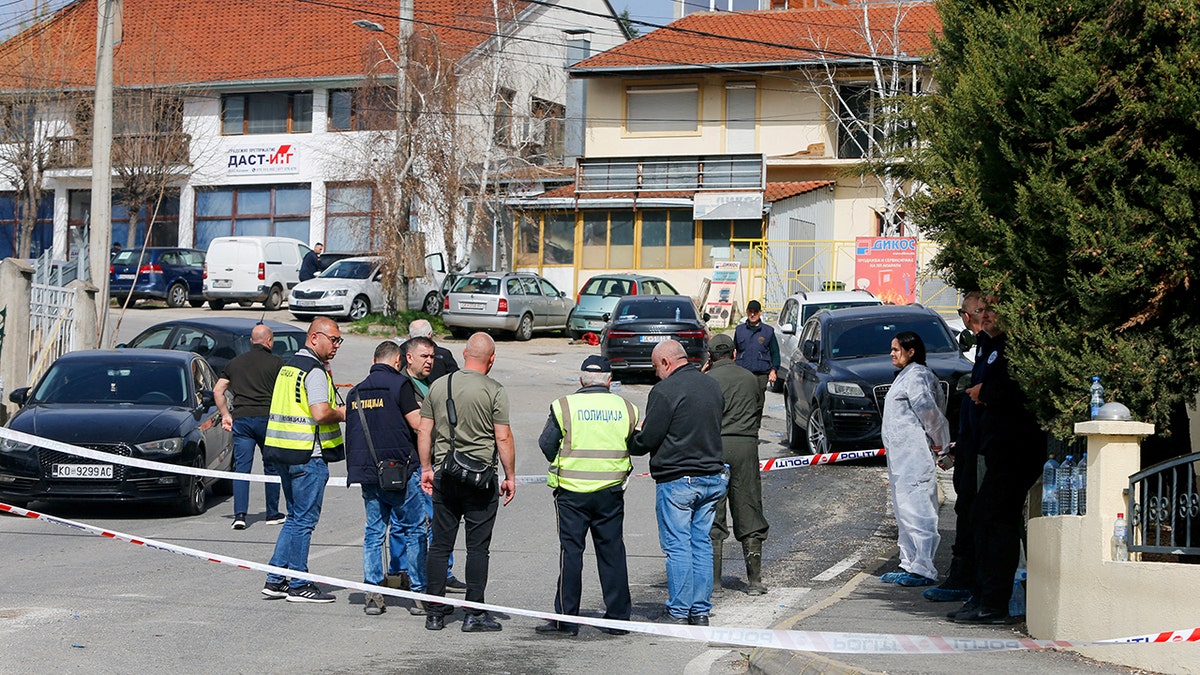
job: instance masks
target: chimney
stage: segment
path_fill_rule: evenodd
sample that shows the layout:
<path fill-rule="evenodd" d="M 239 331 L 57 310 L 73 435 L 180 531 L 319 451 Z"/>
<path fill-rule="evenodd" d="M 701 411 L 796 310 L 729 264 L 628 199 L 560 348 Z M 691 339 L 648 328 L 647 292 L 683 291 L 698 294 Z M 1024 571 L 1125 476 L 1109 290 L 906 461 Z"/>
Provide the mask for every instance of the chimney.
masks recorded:
<path fill-rule="evenodd" d="M 574 166 L 577 159 L 584 157 L 585 151 L 586 81 L 568 76 L 566 83 L 566 119 L 564 127 L 564 166 Z M 567 35 L 565 67 L 570 67 L 590 57 L 590 35 L 592 31 L 583 28 L 564 30 Z"/>

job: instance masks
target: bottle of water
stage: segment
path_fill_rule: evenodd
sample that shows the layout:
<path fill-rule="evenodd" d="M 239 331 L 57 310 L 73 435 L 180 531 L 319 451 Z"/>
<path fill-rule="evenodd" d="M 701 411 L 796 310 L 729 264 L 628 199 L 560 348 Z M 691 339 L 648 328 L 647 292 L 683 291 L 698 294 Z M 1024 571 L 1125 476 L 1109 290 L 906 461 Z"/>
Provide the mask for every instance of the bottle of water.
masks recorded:
<path fill-rule="evenodd" d="M 1025 581 L 1028 573 L 1024 567 L 1019 567 L 1015 572 L 1012 592 L 1009 605 L 1009 615 L 1013 617 L 1026 616 L 1026 604 Z"/>
<path fill-rule="evenodd" d="M 1051 456 L 1043 466 L 1041 516 L 1054 516 L 1059 515 L 1056 486 L 1057 480 L 1057 470 L 1060 464 Z"/>
<path fill-rule="evenodd" d="M 1100 382 L 1099 376 L 1093 376 L 1090 391 L 1090 407 L 1091 419 L 1095 419 L 1099 413 L 1099 409 L 1105 404 L 1104 395 L 1104 389 Z"/>
<path fill-rule="evenodd" d="M 1087 453 L 1085 453 L 1074 469 L 1074 479 L 1072 487 L 1072 502 L 1075 509 L 1074 513 L 1078 515 L 1086 515 L 1086 492 L 1087 470 Z"/>
<path fill-rule="evenodd" d="M 1118 513 L 1114 526 L 1114 530 L 1111 542 L 1112 552 L 1112 559 L 1115 561 L 1128 561 L 1127 527 L 1125 518 L 1123 513 Z"/>
<path fill-rule="evenodd" d="M 1074 511 L 1071 504 L 1073 481 L 1073 474 L 1074 464 L 1072 455 L 1068 455 L 1058 468 L 1056 474 L 1056 493 L 1058 505 L 1058 513 L 1061 515 L 1073 515 Z"/>

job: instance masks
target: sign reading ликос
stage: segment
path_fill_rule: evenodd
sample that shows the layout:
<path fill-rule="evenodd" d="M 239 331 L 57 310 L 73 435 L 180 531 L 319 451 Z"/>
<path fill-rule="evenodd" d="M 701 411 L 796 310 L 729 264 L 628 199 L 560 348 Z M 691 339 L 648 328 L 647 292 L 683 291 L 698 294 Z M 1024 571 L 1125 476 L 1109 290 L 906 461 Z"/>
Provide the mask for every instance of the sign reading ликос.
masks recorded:
<path fill-rule="evenodd" d="M 227 176 L 247 175 L 287 175 L 299 173 L 299 156 L 295 145 L 288 144 L 231 147 L 227 154 Z"/>
<path fill-rule="evenodd" d="M 857 237 L 855 251 L 855 288 L 868 290 L 883 302 L 891 304 L 910 304 L 916 301 L 916 287 L 918 264 L 918 247 L 916 237 Z"/>

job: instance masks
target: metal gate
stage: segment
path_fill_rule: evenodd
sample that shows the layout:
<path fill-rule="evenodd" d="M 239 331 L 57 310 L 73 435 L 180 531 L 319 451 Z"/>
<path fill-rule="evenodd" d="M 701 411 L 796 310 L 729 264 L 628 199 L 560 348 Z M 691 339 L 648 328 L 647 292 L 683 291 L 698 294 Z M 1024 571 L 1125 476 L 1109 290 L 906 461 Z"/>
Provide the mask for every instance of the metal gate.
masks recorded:
<path fill-rule="evenodd" d="M 30 294 L 29 384 L 36 382 L 46 368 L 60 356 L 75 349 L 75 292 L 63 286 L 76 278 L 76 261 L 64 264 L 56 264 L 50 257 L 50 251 L 46 251 L 37 261 Z"/>

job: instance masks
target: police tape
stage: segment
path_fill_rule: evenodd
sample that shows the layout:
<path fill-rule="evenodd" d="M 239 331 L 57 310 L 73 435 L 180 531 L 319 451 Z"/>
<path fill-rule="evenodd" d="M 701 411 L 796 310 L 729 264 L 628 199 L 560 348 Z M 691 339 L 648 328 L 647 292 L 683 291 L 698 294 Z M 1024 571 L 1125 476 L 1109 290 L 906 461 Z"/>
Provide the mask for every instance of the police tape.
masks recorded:
<path fill-rule="evenodd" d="M 155 550 L 227 566 L 273 574 L 341 588 L 511 615 L 725 645 L 810 652 L 849 654 L 893 654 L 922 655 L 1069 648 L 1100 645 L 1200 642 L 1200 628 L 1086 642 L 1023 639 L 958 637 L 765 629 L 738 627 L 676 625 L 568 615 L 448 598 L 291 570 L 105 529 L 84 523 L 37 512 L 0 502 L 0 512 L 6 512 Z"/>
<path fill-rule="evenodd" d="M 90 459 L 105 463 L 121 465 L 183 475 L 266 483 L 279 483 L 279 477 L 275 475 L 237 472 L 208 469 L 117 455 L 0 427 L 0 438 Z M 885 449 L 881 449 L 828 453 L 801 457 L 771 458 L 759 461 L 760 471 L 764 472 L 872 458 L 885 455 Z M 546 474 L 516 476 L 516 482 L 523 484 L 540 484 L 548 482 Z M 330 487 L 347 487 L 347 477 L 331 476 L 326 485 Z M 639 478 L 651 476 L 647 471 L 630 475 Z"/>

